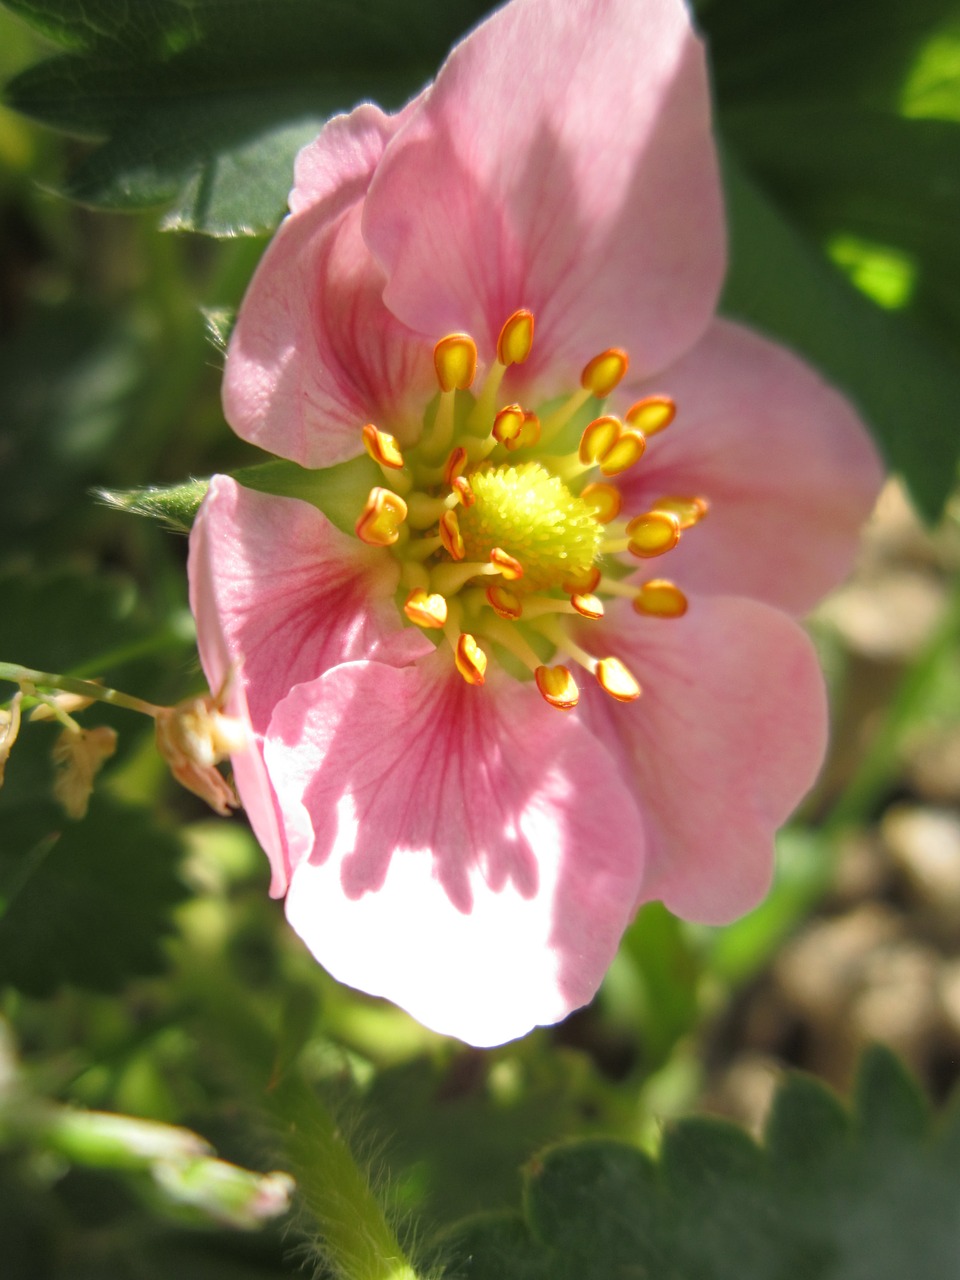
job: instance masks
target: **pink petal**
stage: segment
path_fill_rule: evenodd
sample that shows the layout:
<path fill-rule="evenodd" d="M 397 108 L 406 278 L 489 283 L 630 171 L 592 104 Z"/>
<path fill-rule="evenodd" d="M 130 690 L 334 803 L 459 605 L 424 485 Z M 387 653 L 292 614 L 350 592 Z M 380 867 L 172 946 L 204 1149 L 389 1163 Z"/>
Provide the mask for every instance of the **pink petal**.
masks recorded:
<path fill-rule="evenodd" d="M 430 346 L 401 326 L 382 304 L 384 277 L 358 234 L 361 204 L 371 174 L 396 123 L 370 104 L 331 121 L 298 159 L 290 214 L 267 249 L 247 292 L 229 346 L 223 386 L 224 412 L 231 426 L 244 439 L 308 467 L 326 467 L 362 453 L 361 427 L 372 420 L 402 439 L 412 439 L 419 431 L 423 405 L 435 389 Z"/>
<path fill-rule="evenodd" d="M 552 1023 L 591 998 L 613 956 L 639 890 L 643 863 L 643 838 L 639 815 L 608 754 L 578 724 L 544 705 L 532 687 L 494 676 L 481 691 L 462 682 L 445 652 L 404 670 L 364 663 L 344 665 L 313 684 L 296 688 L 274 714 L 264 754 L 285 815 L 308 812 L 316 836 L 313 853 L 294 868 L 287 903 L 287 917 L 319 961 L 339 980 L 397 1002 L 425 1025 L 480 1046 L 502 1043 L 542 1023 Z"/>
<path fill-rule="evenodd" d="M 772 868 L 774 834 L 814 782 L 825 751 L 827 729 L 825 691 L 815 652 L 806 634 L 787 615 L 754 601 L 729 597 L 695 597 L 685 618 L 670 620 L 638 618 L 624 605 L 583 635 L 595 653 L 607 648 L 627 664 L 644 688 L 640 700 L 626 706 L 613 703 L 594 687 L 584 690 L 578 712 L 600 740 L 619 747 L 622 771 L 640 795 L 649 835 L 648 863 L 642 899 L 660 898 L 675 914 L 705 923 L 725 923 L 754 907 L 768 889 Z"/>
<path fill-rule="evenodd" d="M 878 494 L 883 475 L 876 452 L 852 406 L 811 368 L 784 348 L 738 325 L 718 319 L 689 354 L 649 385 L 632 389 L 636 395 L 657 391 L 672 395 L 678 406 L 677 418 L 664 434 L 653 437 L 641 463 L 622 478 L 625 509 L 634 514 L 665 494 L 704 495 L 711 509 L 703 523 L 683 534 L 680 545 L 655 564 L 656 571 L 674 579 L 686 590 L 754 596 L 801 615 L 850 572 L 860 529 Z"/>
<path fill-rule="evenodd" d="M 336 530 L 319 510 L 300 500 L 257 493 L 224 476 L 215 476 L 191 534 L 189 569 L 192 608 L 196 619 L 201 662 L 212 689 L 216 689 L 231 668 L 233 697 L 248 717 L 258 741 L 263 738 L 275 705 L 301 680 L 311 680 L 341 661 L 376 655 L 380 661 L 405 663 L 434 648 L 413 628 L 402 628 L 393 596 L 398 584 L 398 568 L 390 556 Z M 245 752 L 233 759 L 237 789 L 274 869 L 273 892 L 283 892 L 290 854 L 258 751 Z"/>
<path fill-rule="evenodd" d="M 424 103 L 388 146 L 366 199 L 364 236 L 388 274 L 385 302 L 410 327 L 435 336 L 461 328 L 475 335 L 488 359 L 501 324 L 519 306 L 533 309 L 538 324 L 534 355 L 523 369 L 527 381 L 554 390 L 569 386 L 589 357 L 610 346 L 626 346 L 638 372 L 652 373 L 686 349 L 705 327 L 715 303 L 724 265 L 723 223 L 703 52 L 681 0 L 512 0 L 452 52 Z"/>

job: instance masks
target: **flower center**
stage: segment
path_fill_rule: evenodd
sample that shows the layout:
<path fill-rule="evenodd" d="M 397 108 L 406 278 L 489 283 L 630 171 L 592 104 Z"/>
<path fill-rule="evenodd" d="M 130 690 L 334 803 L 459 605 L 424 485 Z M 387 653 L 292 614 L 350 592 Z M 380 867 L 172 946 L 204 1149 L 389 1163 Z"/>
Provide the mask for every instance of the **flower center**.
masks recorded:
<path fill-rule="evenodd" d="M 496 356 L 475 394 L 478 351 L 469 335 L 451 334 L 437 342 L 434 355 L 440 394 L 424 413 L 424 428 L 415 447 L 402 451 L 396 439 L 369 423 L 362 430 L 366 450 L 382 470 L 385 483 L 372 489 L 355 526 L 358 537 L 395 555 L 401 566 L 401 608 L 409 621 L 450 644 L 457 669 L 469 684 L 482 685 L 492 655 L 524 679 L 532 675 L 545 701 L 564 710 L 575 706 L 580 692 L 568 665 L 553 661 L 559 655 L 590 672 L 610 696 L 625 703 L 640 696 L 639 684 L 619 658 L 592 654 L 571 632 L 573 622 L 603 617 L 605 598 L 628 597 L 638 613 L 665 618 L 681 616 L 688 606 L 682 592 L 666 578 L 627 582 L 623 551 L 643 561 L 664 554 L 707 513 L 707 501 L 699 496 L 666 495 L 630 519 L 621 519 L 622 494 L 610 480 L 639 463 L 649 438 L 668 426 L 677 411 L 670 397 L 655 395 L 638 400 L 622 419 L 597 411 L 624 376 L 629 359 L 619 348 L 600 353 L 582 369 L 579 389 L 535 414 L 516 404 L 500 405 L 499 390 L 508 366 L 526 361 L 533 341 L 534 317 L 522 309 L 508 318 L 501 331 Z"/>
<path fill-rule="evenodd" d="M 604 534 L 594 508 L 571 492 L 558 477 L 550 474 L 539 462 L 532 461 L 514 465 L 503 465 L 474 474 L 470 481 L 476 501 L 460 513 L 459 524 L 468 560 L 487 560 L 494 548 L 501 548 L 521 563 L 525 572 L 516 587 L 525 593 L 550 588 L 560 588 L 567 577 L 584 575 L 594 565 Z"/>

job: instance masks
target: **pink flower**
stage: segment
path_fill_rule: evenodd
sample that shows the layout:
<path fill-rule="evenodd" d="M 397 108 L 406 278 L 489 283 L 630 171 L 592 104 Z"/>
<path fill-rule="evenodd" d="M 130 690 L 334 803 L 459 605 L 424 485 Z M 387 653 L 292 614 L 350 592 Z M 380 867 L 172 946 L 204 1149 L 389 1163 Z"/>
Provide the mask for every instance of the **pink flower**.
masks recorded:
<path fill-rule="evenodd" d="M 272 889 L 313 954 L 337 979 L 397 1002 L 428 1026 L 482 1046 L 560 1019 L 593 996 L 638 905 L 656 897 L 688 919 L 724 923 L 754 906 L 769 885 L 774 832 L 815 779 L 826 741 L 823 685 L 811 646 L 794 620 L 845 574 L 880 480 L 877 460 L 850 406 L 789 352 L 713 314 L 724 265 L 724 236 L 703 51 L 680 0 L 513 0 L 453 50 L 432 87 L 393 118 L 369 104 L 331 122 L 298 159 L 289 215 L 266 254 L 245 300 L 229 350 L 224 387 L 226 417 L 242 437 L 311 469 L 370 454 L 370 476 L 354 498 L 357 527 L 344 532 L 307 501 L 256 492 L 216 476 L 193 532 L 189 573 L 203 666 L 214 689 L 235 669 L 231 713 L 249 716 L 256 747 L 234 754 L 235 783 L 273 867 Z"/>

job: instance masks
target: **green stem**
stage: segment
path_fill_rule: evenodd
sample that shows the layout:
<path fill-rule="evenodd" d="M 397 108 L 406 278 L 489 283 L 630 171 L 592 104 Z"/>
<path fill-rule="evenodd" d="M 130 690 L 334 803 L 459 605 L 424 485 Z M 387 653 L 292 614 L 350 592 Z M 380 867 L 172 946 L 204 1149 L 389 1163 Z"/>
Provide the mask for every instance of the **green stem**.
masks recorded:
<path fill-rule="evenodd" d="M 118 706 L 153 717 L 163 709 L 155 705 L 138 698 L 87 680 L 46 672 L 38 671 L 15 664 L 0 662 L 0 680 L 8 681 L 21 686 L 32 686 L 45 689 L 56 689 L 94 700 Z"/>

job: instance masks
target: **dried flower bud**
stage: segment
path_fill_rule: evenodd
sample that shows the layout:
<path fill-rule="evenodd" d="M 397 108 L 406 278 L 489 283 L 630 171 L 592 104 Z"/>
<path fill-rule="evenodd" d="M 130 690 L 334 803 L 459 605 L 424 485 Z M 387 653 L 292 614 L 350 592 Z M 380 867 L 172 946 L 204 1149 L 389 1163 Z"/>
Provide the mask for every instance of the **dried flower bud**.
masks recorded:
<path fill-rule="evenodd" d="M 0 709 L 0 786 L 2 786 L 6 761 L 17 738 L 21 722 L 20 705 L 22 695 L 19 690 L 12 698 L 9 709 Z"/>
<path fill-rule="evenodd" d="M 221 710 L 224 694 L 222 690 L 217 696 L 211 695 L 186 700 L 170 708 L 164 708 L 155 716 L 157 748 L 168 763 L 174 776 L 184 787 L 204 800 L 221 816 L 227 816 L 231 808 L 239 808 L 239 802 L 232 787 L 218 771 L 216 765 L 249 743 L 248 727 L 239 718 L 226 715 Z"/>
<path fill-rule="evenodd" d="M 95 776 L 106 759 L 113 755 L 116 749 L 117 734 L 112 728 L 100 725 L 87 730 L 65 729 L 54 746 L 53 759 L 57 769 L 57 775 L 54 784 L 54 794 L 70 818 L 81 819 L 86 814 Z"/>
<path fill-rule="evenodd" d="M 52 695 L 44 695 L 44 701 L 35 706 L 28 717 L 32 721 L 48 721 L 56 719 L 59 711 L 72 715 L 89 707 L 94 702 L 93 698 L 74 693 L 62 691 Z"/>

